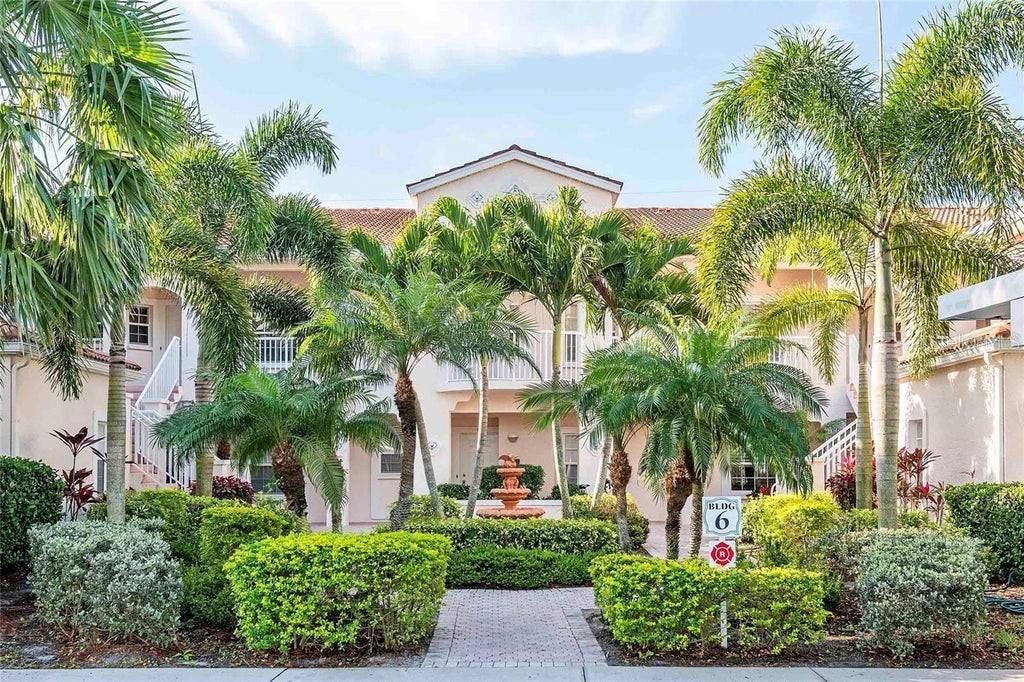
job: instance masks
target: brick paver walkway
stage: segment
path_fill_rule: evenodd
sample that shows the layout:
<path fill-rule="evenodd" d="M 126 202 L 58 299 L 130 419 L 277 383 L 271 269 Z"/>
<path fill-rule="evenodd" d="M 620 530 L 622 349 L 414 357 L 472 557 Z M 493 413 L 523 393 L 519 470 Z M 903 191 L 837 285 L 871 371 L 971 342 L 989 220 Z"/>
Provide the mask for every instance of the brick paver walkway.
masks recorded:
<path fill-rule="evenodd" d="M 582 610 L 595 608 L 592 588 L 562 588 L 537 590 L 500 590 L 466 589 L 450 590 L 445 597 L 438 623 L 423 663 L 423 667 L 531 667 L 607 665 L 603 653 L 582 614 Z"/>

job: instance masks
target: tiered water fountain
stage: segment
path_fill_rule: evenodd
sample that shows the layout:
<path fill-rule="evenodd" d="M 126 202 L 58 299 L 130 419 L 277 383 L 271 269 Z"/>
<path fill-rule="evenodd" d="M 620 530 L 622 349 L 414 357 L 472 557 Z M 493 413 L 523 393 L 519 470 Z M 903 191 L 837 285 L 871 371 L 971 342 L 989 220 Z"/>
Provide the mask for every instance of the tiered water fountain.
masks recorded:
<path fill-rule="evenodd" d="M 477 512 L 478 516 L 489 518 L 536 518 L 544 515 L 544 509 L 536 507 L 518 507 L 518 503 L 530 495 L 530 489 L 519 485 L 519 477 L 525 472 L 525 468 L 521 467 L 511 455 L 505 454 L 498 458 L 497 474 L 502 480 L 502 486 L 491 490 L 491 496 L 502 501 L 504 507 L 498 508 L 484 508 Z"/>

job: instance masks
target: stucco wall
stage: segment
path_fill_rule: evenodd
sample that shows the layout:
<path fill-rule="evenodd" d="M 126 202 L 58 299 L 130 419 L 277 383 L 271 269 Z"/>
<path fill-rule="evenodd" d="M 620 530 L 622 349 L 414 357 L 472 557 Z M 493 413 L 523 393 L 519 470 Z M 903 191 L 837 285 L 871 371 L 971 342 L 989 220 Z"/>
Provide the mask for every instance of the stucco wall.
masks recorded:
<path fill-rule="evenodd" d="M 73 433 L 84 426 L 95 434 L 97 420 L 105 420 L 107 397 L 107 369 L 91 362 L 83 376 L 83 385 L 79 399 L 63 401 L 58 392 L 50 387 L 41 362 L 36 358 L 12 355 L 2 357 L 4 375 L 0 390 L 0 453 L 42 461 L 57 469 L 71 468 L 71 459 L 66 447 L 49 433 L 55 429 L 64 429 Z M 78 466 L 94 467 L 93 457 L 90 451 L 78 462 Z M 11 366 L 18 368 L 28 358 L 28 364 L 11 374 Z"/>
<path fill-rule="evenodd" d="M 617 197 L 610 192 L 517 160 L 511 160 L 496 166 L 424 191 L 412 198 L 415 209 L 419 212 L 430 206 L 435 200 L 443 196 L 452 196 L 465 206 L 475 209 L 481 205 L 473 201 L 472 196 L 477 193 L 486 199 L 508 193 L 514 185 L 526 194 L 541 198 L 563 185 L 577 186 L 587 209 L 593 212 L 599 212 L 612 208 Z"/>
<path fill-rule="evenodd" d="M 1009 352 L 990 355 L 988 362 L 982 357 L 939 368 L 923 379 L 904 378 L 901 385 L 900 443 L 911 446 L 908 426 L 911 420 L 922 420 L 924 428 L 924 446 L 940 456 L 930 471 L 930 481 L 952 483 L 968 481 L 972 470 L 977 481 L 1024 480 L 1024 353 Z"/>

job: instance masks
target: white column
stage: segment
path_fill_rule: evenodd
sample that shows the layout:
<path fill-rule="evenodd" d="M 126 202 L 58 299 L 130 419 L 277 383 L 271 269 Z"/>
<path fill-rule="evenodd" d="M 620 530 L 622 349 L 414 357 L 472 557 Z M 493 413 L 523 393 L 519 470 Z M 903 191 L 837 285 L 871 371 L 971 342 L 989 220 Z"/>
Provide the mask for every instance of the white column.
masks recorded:
<path fill-rule="evenodd" d="M 346 492 L 350 494 L 351 488 L 350 448 L 350 444 L 345 440 L 341 445 L 338 451 L 339 458 L 341 459 L 342 466 L 346 474 Z M 350 516 L 349 505 L 345 504 L 342 508 L 342 514 L 341 523 L 343 532 L 347 532 L 350 521 Z"/>
<path fill-rule="evenodd" d="M 1024 296 L 1010 301 L 1010 318 L 1011 344 L 1015 346 L 1024 346 Z"/>
<path fill-rule="evenodd" d="M 194 312 L 182 303 L 181 355 L 182 391 L 181 398 L 184 400 L 195 401 L 195 375 L 197 367 L 199 347 L 198 330 L 198 324 Z"/>

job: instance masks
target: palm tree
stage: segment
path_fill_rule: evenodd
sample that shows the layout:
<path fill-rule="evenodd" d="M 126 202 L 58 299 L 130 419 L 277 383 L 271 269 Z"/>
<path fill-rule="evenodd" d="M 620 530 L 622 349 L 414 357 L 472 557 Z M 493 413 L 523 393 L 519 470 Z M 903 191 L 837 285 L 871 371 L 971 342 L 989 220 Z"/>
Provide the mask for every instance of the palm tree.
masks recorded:
<path fill-rule="evenodd" d="M 434 222 L 430 258 L 432 269 L 448 277 L 470 277 L 481 282 L 481 286 L 472 288 L 471 296 L 462 300 L 462 314 L 474 336 L 466 341 L 477 357 L 478 377 L 468 377 L 475 382 L 478 395 L 478 420 L 474 461 L 464 518 L 473 518 L 479 493 L 483 467 L 483 454 L 487 447 L 488 421 L 489 367 L 493 360 L 522 360 L 534 366 L 534 360 L 525 347 L 533 333 L 533 322 L 520 311 L 507 305 L 508 287 L 494 259 L 494 238 L 502 223 L 502 199 L 488 201 L 477 215 L 471 215 L 452 197 L 441 197 L 430 207 L 428 214 L 445 220 Z"/>
<path fill-rule="evenodd" d="M 732 144 L 745 136 L 754 139 L 767 152 L 767 160 L 732 185 L 709 227 L 715 246 L 701 252 L 710 304 L 737 306 L 742 299 L 742 272 L 766 243 L 798 230 L 820 229 L 828 233 L 838 223 L 858 226 L 872 243 L 874 286 L 871 398 L 880 527 L 896 525 L 896 462 L 898 423 L 898 391 L 895 293 L 893 283 L 893 249 L 915 236 L 943 230 L 925 211 L 927 204 L 972 202 L 990 208 L 992 231 L 1002 230 L 1005 211 L 1020 205 L 1024 176 L 1024 127 L 992 88 L 1001 70 L 1024 64 L 1024 4 L 1011 0 L 963 3 L 954 11 L 941 10 L 924 21 L 921 30 L 875 75 L 858 63 L 852 46 L 818 32 L 782 31 L 714 88 L 699 127 L 699 160 L 706 169 L 720 175 Z M 931 310 L 911 330 L 909 348 L 932 345 L 944 329 Z"/>
<path fill-rule="evenodd" d="M 164 7 L 117 0 L 89 3 L 26 3 L 19 0 L 1 0 L 0 7 L 0 79 L 4 95 L 0 113 L 0 283 L 0 321 L 41 344 L 50 382 L 66 397 L 77 397 L 81 387 L 80 339 L 94 337 L 99 326 L 110 321 L 120 301 L 128 300 L 144 278 L 146 257 L 143 225 L 153 216 L 158 190 L 148 170 L 150 160 L 160 156 L 178 140 L 179 109 L 172 93 L 182 85 L 182 58 L 170 48 L 182 36 L 176 12 Z"/>
<path fill-rule="evenodd" d="M 212 400 L 214 376 L 232 374 L 248 367 L 254 361 L 256 319 L 249 293 L 255 288 L 239 270 L 239 266 L 300 249 L 317 236 L 336 231 L 325 212 L 311 199 L 291 195 L 272 197 L 273 187 L 292 167 L 311 163 L 327 174 L 333 169 L 338 153 L 324 122 L 313 110 L 290 103 L 262 116 L 249 125 L 236 145 L 227 145 L 207 135 L 190 137 L 156 167 L 164 192 L 166 209 L 155 227 L 152 272 L 161 282 L 179 294 L 183 303 L 194 312 L 198 327 L 199 345 L 195 400 L 201 404 Z M 196 487 L 198 495 L 212 494 L 213 450 L 197 455 Z M 107 410 L 115 410 L 124 402 L 113 397 Z"/>
<path fill-rule="evenodd" d="M 695 322 L 664 327 L 656 340 L 651 334 L 593 353 L 587 363 L 586 383 L 597 393 L 611 396 L 613 423 L 643 422 L 649 434 L 640 462 L 640 471 L 652 489 L 664 487 L 667 509 L 666 535 L 669 559 L 679 557 L 680 514 L 690 495 L 694 493 L 691 555 L 699 550 L 701 534 L 701 499 L 704 485 L 711 473 L 740 458 L 771 470 L 791 489 L 808 490 L 811 482 L 806 435 L 795 410 L 820 411 L 821 390 L 812 387 L 801 370 L 767 361 L 771 354 L 792 347 L 777 338 L 747 335 L 748 330 L 733 319 L 710 326 Z"/>
<path fill-rule="evenodd" d="M 831 383 L 839 365 L 838 351 L 850 317 L 855 319 L 858 347 L 856 471 L 857 507 L 870 508 L 873 503 L 870 423 L 868 341 L 870 316 L 874 292 L 871 259 L 872 243 L 864 231 L 854 227 L 841 232 L 835 228 L 830 235 L 817 232 L 793 234 L 767 247 L 760 260 L 762 275 L 769 284 L 778 262 L 813 263 L 828 277 L 828 289 L 810 285 L 789 288 L 773 296 L 758 307 L 758 322 L 761 332 L 768 335 L 781 335 L 811 327 L 814 364 L 825 380 Z M 933 235 L 914 235 L 915 243 L 893 248 L 893 276 L 898 292 L 939 292 L 951 289 L 966 269 L 973 269 L 979 279 L 992 270 L 1007 271 L 1020 266 L 1011 253 L 988 239 L 954 231 L 944 231 Z M 896 310 L 906 329 L 913 329 L 915 320 L 928 317 L 936 297 L 917 294 L 900 298 Z M 925 364 L 930 358 L 921 354 L 928 349 L 919 348 L 911 362 Z M 956 267 L 951 269 L 945 255 L 958 254 Z M 931 267 L 921 268 L 922 261 L 931 263 Z"/>
<path fill-rule="evenodd" d="M 629 222 L 623 213 L 613 210 L 594 216 L 586 215 L 577 189 L 568 186 L 559 188 L 557 198 L 551 205 L 542 207 L 533 199 L 521 194 L 511 195 L 505 199 L 506 220 L 497 237 L 497 260 L 512 289 L 533 297 L 544 309 L 552 319 L 551 366 L 551 386 L 557 386 L 561 377 L 563 317 L 569 306 L 594 295 L 594 282 L 601 268 L 603 244 L 614 238 Z M 572 509 L 568 485 L 565 476 L 564 455 L 560 424 L 555 420 L 551 425 L 556 480 L 562 502 L 563 518 L 572 518 Z"/>
<path fill-rule="evenodd" d="M 305 480 L 307 476 L 333 510 L 339 509 L 345 498 L 345 472 L 336 455 L 340 442 L 355 442 L 372 454 L 395 441 L 388 403 L 376 397 L 375 391 L 387 378 L 378 374 L 354 371 L 336 371 L 319 382 L 310 378 L 300 362 L 287 369 L 272 375 L 253 368 L 220 381 L 212 402 L 194 404 L 181 408 L 156 425 L 156 436 L 161 444 L 193 458 L 225 439 L 232 444 L 232 460 L 237 469 L 245 471 L 262 464 L 269 452 L 274 476 L 284 496 L 287 508 L 303 517 L 306 512 Z"/>
<path fill-rule="evenodd" d="M 693 275 L 675 261 L 694 252 L 688 238 L 662 239 L 650 224 L 642 224 L 604 244 L 603 268 L 594 281 L 597 296 L 587 318 L 595 325 L 603 325 L 608 316 L 618 332 L 617 342 L 627 342 L 635 333 L 653 325 L 673 322 L 683 318 L 702 319 L 706 316 L 698 302 Z M 621 515 L 620 526 L 624 528 L 626 520 L 626 488 L 632 473 L 625 447 L 625 441 L 614 442 L 613 430 L 603 448 L 603 456 L 595 482 L 592 504 L 596 506 L 601 494 L 609 465 L 613 472 L 612 487 L 618 501 L 617 515 Z M 626 543 L 629 536 L 620 534 L 620 542 Z"/>

